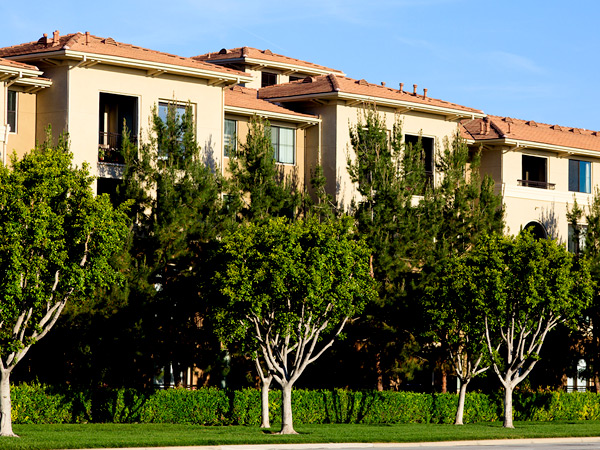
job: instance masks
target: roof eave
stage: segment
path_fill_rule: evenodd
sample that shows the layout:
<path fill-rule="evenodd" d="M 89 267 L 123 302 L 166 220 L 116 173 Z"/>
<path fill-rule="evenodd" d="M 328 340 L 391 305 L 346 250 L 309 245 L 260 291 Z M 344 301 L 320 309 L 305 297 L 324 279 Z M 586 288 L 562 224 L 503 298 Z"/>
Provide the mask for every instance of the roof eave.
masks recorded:
<path fill-rule="evenodd" d="M 321 118 L 313 117 L 299 116 L 292 114 L 281 113 L 251 108 L 238 107 L 225 105 L 224 109 L 226 113 L 237 114 L 245 116 L 254 116 L 254 115 L 267 118 L 306 124 L 315 125 L 321 122 Z"/>
<path fill-rule="evenodd" d="M 161 75 L 167 73 L 207 79 L 211 81 L 221 82 L 228 84 L 252 81 L 252 77 L 245 75 L 241 72 L 236 74 L 206 69 L 143 60 L 95 53 L 62 49 L 48 52 L 32 53 L 21 55 L 10 56 L 6 59 L 25 61 L 35 59 L 55 58 L 76 60 L 89 62 L 90 66 L 93 63 L 100 63 L 146 70 L 150 76 Z"/>
<path fill-rule="evenodd" d="M 452 108 L 446 108 L 437 106 L 411 102 L 364 95 L 347 93 L 338 91 L 327 92 L 311 94 L 306 94 L 284 97 L 264 98 L 273 102 L 280 102 L 306 100 L 316 98 L 335 98 L 345 100 L 352 100 L 364 103 L 374 103 L 395 108 L 401 113 L 411 112 L 410 111 L 431 113 L 445 116 L 447 120 L 454 121 L 468 118 L 473 119 L 487 116 L 481 111 L 465 111 Z"/>
<path fill-rule="evenodd" d="M 498 138 L 496 139 L 474 139 L 473 143 L 504 145 L 511 146 L 510 150 L 525 149 L 545 150 L 555 153 L 560 156 L 579 155 L 596 158 L 600 158 L 600 150 L 594 150 L 563 146 L 511 138 Z"/>

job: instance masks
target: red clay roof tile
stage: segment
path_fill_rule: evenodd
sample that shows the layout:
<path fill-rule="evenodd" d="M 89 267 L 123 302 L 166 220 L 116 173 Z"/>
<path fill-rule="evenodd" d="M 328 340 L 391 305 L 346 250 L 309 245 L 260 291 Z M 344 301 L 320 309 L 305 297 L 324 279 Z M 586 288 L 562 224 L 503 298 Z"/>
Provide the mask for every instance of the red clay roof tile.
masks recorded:
<path fill-rule="evenodd" d="M 252 59 L 283 63 L 306 68 L 309 73 L 311 68 L 320 71 L 326 71 L 334 73 L 343 74 L 343 72 L 335 69 L 278 54 L 273 53 L 269 50 L 261 50 L 250 47 L 239 47 L 231 49 L 223 49 L 218 52 L 208 53 L 192 57 L 193 59 L 210 62 L 222 63 L 242 59 Z"/>
<path fill-rule="evenodd" d="M 361 95 L 369 97 L 409 102 L 481 114 L 480 110 L 437 99 L 422 95 L 401 91 L 380 85 L 371 84 L 363 80 L 357 80 L 347 77 L 331 74 L 323 76 L 307 77 L 303 80 L 260 88 L 259 93 L 260 98 L 269 99 L 332 93 L 339 92 Z"/>
<path fill-rule="evenodd" d="M 111 38 L 104 38 L 85 33 L 77 33 L 60 36 L 56 40 L 45 35 L 37 41 L 30 42 L 4 48 L 0 48 L 0 56 L 9 57 L 23 55 L 34 55 L 40 53 L 68 50 L 77 51 L 88 53 L 120 57 L 152 62 L 200 69 L 220 73 L 226 73 L 234 75 L 243 75 L 243 73 L 232 69 L 218 66 L 189 58 L 152 50 L 129 44 L 118 42 Z"/>
<path fill-rule="evenodd" d="M 551 125 L 511 118 L 496 116 L 489 116 L 485 118 L 466 121 L 462 124 L 465 136 L 476 141 L 484 141 L 498 139 L 511 139 L 579 149 L 600 151 L 600 137 L 598 132 L 583 129 L 563 127 L 556 125 Z M 486 118 L 490 125 L 488 132 L 486 126 Z"/>
<path fill-rule="evenodd" d="M 228 106 L 275 113 L 292 115 L 300 117 L 311 118 L 316 118 L 316 116 L 296 112 L 283 107 L 258 98 L 257 95 L 258 90 L 239 86 L 233 86 L 225 89 L 225 105 Z"/>

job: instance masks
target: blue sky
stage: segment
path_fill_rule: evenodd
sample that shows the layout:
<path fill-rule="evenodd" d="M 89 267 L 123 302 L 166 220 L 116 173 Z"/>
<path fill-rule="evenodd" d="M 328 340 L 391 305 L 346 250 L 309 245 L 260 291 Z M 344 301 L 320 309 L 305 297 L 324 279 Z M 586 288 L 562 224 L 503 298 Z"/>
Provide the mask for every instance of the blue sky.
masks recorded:
<path fill-rule="evenodd" d="M 0 29 L 0 47 L 32 41 L 57 29 L 63 34 L 81 31 L 157 50 L 188 56 L 244 45 L 264 49 L 342 70 L 350 77 L 397 87 L 401 81 L 411 90 L 414 83 L 420 91 L 427 87 L 429 96 L 480 109 L 487 113 L 566 126 L 600 130 L 598 107 L 600 103 L 599 65 L 600 57 L 600 2 L 592 0 L 560 1 L 551 0 L 491 1 L 461 0 L 384 0 L 372 3 L 364 0 L 242 1 L 196 0 L 142 1 L 136 0 L 66 3 L 35 0 L 19 7 L 12 2 L 2 2 L 0 9 L 3 25 Z"/>

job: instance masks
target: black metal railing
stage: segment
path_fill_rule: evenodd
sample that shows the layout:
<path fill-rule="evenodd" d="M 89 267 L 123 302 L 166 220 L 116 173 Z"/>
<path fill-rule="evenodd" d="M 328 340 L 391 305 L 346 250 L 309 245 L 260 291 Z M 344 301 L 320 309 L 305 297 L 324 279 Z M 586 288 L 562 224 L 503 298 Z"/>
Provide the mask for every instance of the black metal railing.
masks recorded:
<path fill-rule="evenodd" d="M 543 181 L 527 180 L 518 179 L 517 182 L 518 182 L 518 186 L 529 187 L 537 188 L 542 189 L 547 189 L 554 190 L 555 188 L 555 183 L 551 183 Z"/>
<path fill-rule="evenodd" d="M 121 150 L 122 148 L 123 136 L 121 133 L 99 132 L 98 161 L 121 164 L 125 163 L 124 157 Z M 137 144 L 137 136 L 130 136 L 130 141 L 135 144 Z"/>

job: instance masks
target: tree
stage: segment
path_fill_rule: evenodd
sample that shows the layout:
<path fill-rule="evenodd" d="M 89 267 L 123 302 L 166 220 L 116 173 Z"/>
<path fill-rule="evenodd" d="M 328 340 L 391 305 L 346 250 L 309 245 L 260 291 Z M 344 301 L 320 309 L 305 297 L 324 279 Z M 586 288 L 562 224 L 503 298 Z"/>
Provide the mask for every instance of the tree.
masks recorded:
<path fill-rule="evenodd" d="M 301 215 L 300 207 L 306 197 L 299 191 L 298 182 L 294 174 L 285 176 L 282 166 L 278 166 L 275 160 L 271 137 L 271 130 L 269 122 L 253 116 L 250 121 L 248 133 L 244 141 L 239 141 L 235 149 L 230 149 L 229 171 L 231 176 L 228 182 L 228 206 L 235 214 L 239 213 L 242 222 L 252 221 L 258 223 L 267 222 L 270 218 L 283 216 L 294 219 Z M 270 386 L 273 378 L 267 367 L 262 367 L 259 359 L 255 357 L 254 362 L 261 385 L 261 427 L 266 428 L 270 427 L 268 398 Z"/>
<path fill-rule="evenodd" d="M 419 202 L 413 202 L 415 196 L 429 196 L 432 192 L 425 173 L 424 151 L 421 145 L 405 146 L 400 122 L 396 122 L 389 135 L 382 117 L 374 108 L 366 108 L 359 117 L 358 123 L 350 128 L 350 136 L 354 155 L 348 158 L 348 172 L 360 196 L 352 205 L 359 232 L 372 249 L 371 270 L 378 285 L 378 301 L 369 305 L 355 328 L 357 335 L 361 334 L 365 343 L 363 349 L 374 354 L 370 365 L 375 367 L 378 389 L 383 390 L 385 376 L 391 377 L 394 372 L 405 372 L 409 378 L 415 366 L 407 359 L 398 363 L 398 355 L 405 355 L 410 359 L 414 353 L 415 307 L 408 293 L 418 274 L 425 252 L 432 245 L 431 225 L 427 222 L 428 212 Z"/>
<path fill-rule="evenodd" d="M 202 341 L 211 348 L 204 352 L 204 357 L 213 358 L 219 354 L 219 343 L 214 341 L 206 328 L 198 326 L 199 317 L 206 317 L 198 300 L 207 290 L 209 256 L 215 239 L 233 223 L 234 219 L 222 201 L 223 181 L 211 167 L 211 155 L 206 151 L 203 155 L 196 140 L 193 108 L 172 102 L 161 106 L 161 111 L 154 108 L 148 140 L 138 147 L 124 138 L 123 149 L 126 165 L 119 193 L 124 200 L 133 199 L 132 215 L 134 220 L 128 252 L 128 294 L 130 302 L 137 301 L 141 303 L 139 313 L 146 315 L 146 339 L 152 340 L 158 367 L 164 368 L 164 386 L 181 385 L 181 373 L 184 367 L 192 365 L 202 349 L 197 342 Z"/>
<path fill-rule="evenodd" d="M 285 176 L 282 166 L 278 166 L 275 160 L 271 137 L 271 130 L 269 122 L 252 116 L 245 142 L 239 142 L 236 149 L 231 149 L 231 156 L 229 160 L 229 170 L 231 174 L 228 198 L 230 207 L 235 211 L 239 211 L 245 220 L 266 220 L 271 217 L 284 216 L 292 218 L 296 217 L 302 198 L 298 189 L 298 180 L 294 178 L 294 174 Z"/>
<path fill-rule="evenodd" d="M 536 240 L 526 231 L 515 237 L 504 237 L 496 235 L 483 238 L 473 251 L 465 256 L 465 263 L 474 274 L 473 282 L 486 288 L 478 290 L 477 305 L 483 316 L 486 340 L 493 368 L 505 391 L 504 402 L 504 427 L 513 428 L 512 407 L 512 393 L 515 387 L 528 376 L 540 358 L 540 352 L 547 334 L 561 322 L 575 328 L 579 316 L 589 304 L 592 296 L 592 285 L 589 268 L 586 260 L 582 258 L 576 259 L 560 244 L 555 241 L 544 239 Z"/>
<path fill-rule="evenodd" d="M 477 307 L 476 300 L 482 296 L 488 286 L 482 284 L 478 284 L 476 278 L 478 274 L 467 263 L 463 255 L 454 255 L 440 262 L 440 266 L 437 271 L 439 277 L 426 286 L 426 294 L 425 299 L 427 314 L 430 324 L 430 332 L 434 340 L 440 343 L 442 347 L 449 355 L 451 363 L 460 382 L 460 388 L 455 420 L 455 425 L 462 425 L 466 392 L 468 385 L 474 377 L 484 372 L 489 368 L 483 316 Z"/>
<path fill-rule="evenodd" d="M 246 343 L 245 351 L 256 352 L 282 390 L 282 434 L 294 433 L 291 404 L 292 387 L 310 363 L 316 360 L 331 346 L 349 319 L 361 311 L 365 303 L 374 299 L 375 293 L 369 267 L 369 251 L 362 241 L 355 240 L 351 219 L 319 223 L 315 218 L 290 223 L 280 218 L 270 220 L 261 225 L 253 223 L 243 224 L 232 234 L 224 238 L 221 252 L 224 267 L 215 278 L 223 297 L 216 313 L 221 338 L 226 342 L 240 340 Z M 252 341 L 245 339 L 246 334 L 252 336 Z"/>
<path fill-rule="evenodd" d="M 115 272 L 109 263 L 110 258 L 120 247 L 128 231 L 128 219 L 124 208 L 114 209 L 107 196 L 94 196 L 91 187 L 92 181 L 86 165 L 81 168 L 73 168 L 66 135 L 62 136 L 54 147 L 48 141 L 19 160 L 13 155 L 10 167 L 0 167 L 0 232 L 3 237 L 0 241 L 0 358 L 0 436 L 14 436 L 11 422 L 10 373 L 36 342 L 45 337 L 55 324 L 68 301 L 84 301 L 96 287 L 110 285 L 115 279 Z"/>
<path fill-rule="evenodd" d="M 429 326 L 426 333 L 447 350 L 451 363 L 460 382 L 459 398 L 455 423 L 462 426 L 465 396 L 467 387 L 472 378 L 488 370 L 482 317 L 473 307 L 474 298 L 480 295 L 477 291 L 486 287 L 472 282 L 472 273 L 463 264 L 462 256 L 471 249 L 482 235 L 502 232 L 504 224 L 501 195 L 495 194 L 493 180 L 488 176 L 481 177 L 479 173 L 480 161 L 480 152 L 471 152 L 462 138 L 457 133 L 452 140 L 447 140 L 436 164 L 440 180 L 432 195 L 424 200 L 424 206 L 430 211 L 434 233 L 434 239 L 423 269 L 422 289 L 425 293 L 426 315 Z"/>

